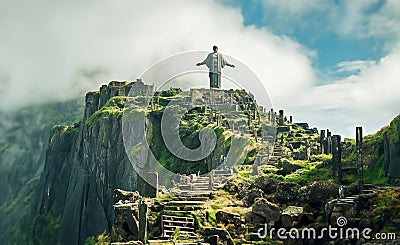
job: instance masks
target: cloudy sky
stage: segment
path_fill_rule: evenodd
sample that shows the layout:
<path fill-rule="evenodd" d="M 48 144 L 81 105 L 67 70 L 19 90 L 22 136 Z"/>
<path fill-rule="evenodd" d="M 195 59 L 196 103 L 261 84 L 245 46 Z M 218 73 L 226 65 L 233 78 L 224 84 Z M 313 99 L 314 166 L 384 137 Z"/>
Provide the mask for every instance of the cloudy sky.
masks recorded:
<path fill-rule="evenodd" d="M 297 121 L 305 121 L 321 129 L 326 128 L 348 137 L 354 137 L 354 126 L 363 125 L 367 133 L 372 133 L 385 125 L 400 112 L 399 80 L 400 76 L 400 1 L 358 0 L 353 1 L 285 0 L 251 0 L 247 1 L 227 0 L 138 1 L 132 0 L 97 1 L 52 1 L 48 0 L 28 1 L 18 0 L 12 1 L 0 0 L 0 110 L 16 109 L 27 104 L 66 99 L 76 96 L 83 96 L 86 91 L 95 89 L 111 80 L 132 80 L 138 77 L 150 66 L 161 59 L 179 52 L 198 50 L 210 50 L 215 43 L 220 47 L 220 51 L 246 64 L 261 80 L 276 109 L 283 109 Z"/>

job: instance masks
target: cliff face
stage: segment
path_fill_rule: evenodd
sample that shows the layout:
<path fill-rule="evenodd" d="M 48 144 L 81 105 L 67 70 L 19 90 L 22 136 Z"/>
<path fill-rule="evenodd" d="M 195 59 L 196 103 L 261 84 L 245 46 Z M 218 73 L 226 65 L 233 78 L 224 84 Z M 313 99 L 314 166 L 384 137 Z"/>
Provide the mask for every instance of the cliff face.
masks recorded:
<path fill-rule="evenodd" d="M 83 244 L 88 236 L 96 235 L 110 229 L 113 221 L 113 209 L 112 193 L 115 188 L 121 188 L 129 190 L 137 190 L 138 179 L 127 157 L 124 149 L 121 131 L 122 104 L 117 103 L 106 105 L 102 110 L 113 110 L 113 113 L 103 113 L 97 110 L 103 106 L 99 105 L 100 93 L 95 92 L 86 94 L 86 105 L 84 118 L 80 123 L 73 126 L 55 126 L 51 131 L 48 149 L 46 153 L 46 161 L 37 192 L 37 203 L 34 204 L 36 217 L 33 229 L 35 241 L 58 241 L 62 244 Z M 110 94 L 114 88 L 111 84 L 105 94 L 111 97 L 115 94 Z M 49 230 L 49 220 L 59 221 Z M 95 119 L 89 120 L 92 115 Z M 58 238 L 54 235 L 58 233 Z"/>
<path fill-rule="evenodd" d="M 125 101 L 131 87 L 135 85 L 140 96 L 149 93 L 153 88 L 140 82 L 130 83 L 112 82 L 101 87 L 99 92 L 91 92 L 86 95 L 84 117 L 82 121 L 71 126 L 55 126 L 51 131 L 44 169 L 39 184 L 34 205 L 34 222 L 32 232 L 35 242 L 49 244 L 84 244 L 88 236 L 96 236 L 105 231 L 109 232 L 114 221 L 113 206 L 113 189 L 120 189 L 138 191 L 145 196 L 149 186 L 144 182 L 134 170 L 126 154 L 123 142 L 122 127 L 122 117 Z M 146 135 L 151 149 L 156 158 L 172 171 L 183 173 L 195 173 L 208 170 L 210 166 L 204 165 L 204 161 L 189 163 L 172 155 L 166 148 L 160 132 L 160 126 L 164 105 L 175 95 L 167 94 L 159 94 L 157 106 L 149 112 Z M 191 118 L 198 116 L 197 112 L 192 112 L 181 126 L 185 143 L 194 148 L 198 146 L 198 137 L 200 129 L 204 127 L 210 127 L 216 132 L 217 138 L 215 153 L 209 162 L 215 163 L 230 145 L 229 134 L 225 133 L 222 127 L 209 122 L 209 117 Z"/>
<path fill-rule="evenodd" d="M 42 104 L 21 108 L 16 111 L 0 112 L 0 215 L 1 219 L 0 224 L 0 240 L 2 244 L 14 244 L 19 241 L 28 241 L 30 236 L 27 231 L 29 231 L 32 220 L 30 216 L 35 190 L 39 182 L 45 159 L 45 155 L 50 129 L 55 123 L 65 123 L 69 124 L 77 120 L 78 117 L 82 115 L 82 104 L 80 100 L 72 100 L 63 102 Z"/>
<path fill-rule="evenodd" d="M 385 172 L 389 177 L 389 181 L 400 178 L 400 114 L 392 121 L 384 134 L 384 138 L 383 142 L 384 146 L 384 166 Z"/>

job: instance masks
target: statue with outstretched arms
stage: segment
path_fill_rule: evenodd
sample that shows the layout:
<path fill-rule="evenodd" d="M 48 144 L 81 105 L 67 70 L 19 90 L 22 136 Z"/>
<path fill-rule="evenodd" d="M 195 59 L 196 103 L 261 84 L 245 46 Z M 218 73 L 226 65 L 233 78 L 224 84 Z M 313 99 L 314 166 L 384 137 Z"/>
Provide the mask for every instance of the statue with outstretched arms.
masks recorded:
<path fill-rule="evenodd" d="M 213 52 L 208 54 L 207 58 L 202 62 L 195 65 L 199 66 L 201 65 L 205 65 L 209 68 L 210 88 L 220 88 L 221 86 L 221 71 L 224 66 L 229 66 L 234 68 L 235 66 L 234 65 L 229 63 L 219 52 L 218 54 L 218 48 L 217 46 L 213 46 Z"/>

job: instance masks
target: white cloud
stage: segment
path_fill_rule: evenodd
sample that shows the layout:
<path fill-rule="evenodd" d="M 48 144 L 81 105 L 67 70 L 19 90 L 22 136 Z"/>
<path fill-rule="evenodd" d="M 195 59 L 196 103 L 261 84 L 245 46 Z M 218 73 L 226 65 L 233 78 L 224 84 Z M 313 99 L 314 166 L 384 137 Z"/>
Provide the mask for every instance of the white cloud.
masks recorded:
<path fill-rule="evenodd" d="M 0 34 L 2 38 L 0 45 L 0 109 L 14 108 L 28 103 L 67 98 L 96 88 L 110 80 L 133 80 L 152 64 L 165 57 L 178 52 L 194 50 L 210 50 L 212 45 L 218 44 L 222 53 L 226 53 L 247 64 L 263 82 L 277 110 L 282 108 L 294 116 L 295 121 L 309 121 L 312 125 L 330 128 L 351 137 L 354 126 L 361 124 L 366 126 L 366 132 L 371 132 L 388 123 L 391 118 L 399 112 L 398 79 L 400 75 L 396 67 L 400 61 L 399 51 L 388 45 L 391 50 L 387 56 L 375 63 L 362 61 L 341 63 L 343 69 L 360 69 L 359 73 L 328 85 L 316 86 L 315 70 L 311 64 L 316 51 L 308 50 L 288 37 L 273 35 L 269 29 L 243 25 L 243 18 L 239 10 L 214 1 L 105 1 L 101 2 L 91 1 L 80 2 L 74 1 L 57 2 L 43 0 L 35 2 L 17 1 L 0 3 Z M 340 11 L 322 1 L 301 4 L 297 1 L 290 1 L 288 18 L 309 18 L 310 14 L 321 8 L 320 16 L 327 14 L 328 18 L 317 23 L 325 23 L 327 29 L 336 28 L 347 23 L 349 26 L 345 33 L 359 30 L 358 25 L 365 23 L 365 14 L 351 19 L 346 18 L 358 9 L 346 12 L 343 21 L 331 26 L 326 23 L 340 19 Z M 390 35 L 383 31 L 392 28 L 398 19 L 388 16 L 394 14 L 397 2 L 389 1 L 367 24 L 363 32 L 369 35 Z M 283 1 L 270 2 L 277 5 Z M 280 11 L 284 11 L 286 6 L 282 5 Z M 379 23 L 387 26 L 380 29 Z"/>
<path fill-rule="evenodd" d="M 113 79 L 130 80 L 137 78 L 147 67 L 162 58 L 175 53 L 188 50 L 211 50 L 212 44 L 219 44 L 221 52 L 226 53 L 248 64 L 266 84 L 268 91 L 277 98 L 275 102 L 279 104 L 283 95 L 289 95 L 293 92 L 289 87 L 299 88 L 314 81 L 313 72 L 308 57 L 311 53 L 295 42 L 287 38 L 275 36 L 267 30 L 243 25 L 243 19 L 240 10 L 225 6 L 215 1 L 107 1 L 103 2 L 91 1 L 80 2 L 70 1 L 56 3 L 46 0 L 33 3 L 22 1 L 0 3 L 0 31 L 2 38 L 0 49 L 0 68 L 2 88 L 0 102 L 1 109 L 49 99 L 67 98 L 91 89 L 97 89 L 101 84 Z"/>
<path fill-rule="evenodd" d="M 375 63 L 366 61 L 367 66 L 362 62 L 348 63 L 347 69 L 360 69 L 360 73 L 335 81 L 330 84 L 315 87 L 304 92 L 303 103 L 296 106 L 292 110 L 302 112 L 301 116 L 307 118 L 311 121 L 318 121 L 320 128 L 324 126 L 344 135 L 348 137 L 354 137 L 354 127 L 358 125 L 365 125 L 365 132 L 370 133 L 375 132 L 385 125 L 389 123 L 392 118 L 400 113 L 400 95 L 399 97 L 400 85 L 399 83 L 400 71 L 397 66 L 400 62 L 400 49 L 394 49 L 390 54 Z"/>
<path fill-rule="evenodd" d="M 376 64 L 376 62 L 371 60 L 356 60 L 352 61 L 346 61 L 338 63 L 336 66 L 337 70 L 335 71 L 339 73 L 346 72 L 354 72 L 358 73 L 366 70 L 370 68 L 374 65 Z"/>
<path fill-rule="evenodd" d="M 300 29 L 305 28 L 316 31 L 312 35 L 326 34 L 331 32 L 342 37 L 351 38 L 367 38 L 372 37 L 385 38 L 391 42 L 388 48 L 393 48 L 396 44 L 400 35 L 400 28 L 397 27 L 400 20 L 400 2 L 395 0 L 382 1 L 380 0 L 344 1 L 322 1 L 314 0 L 306 1 L 288 0 L 284 1 L 276 0 L 260 0 L 264 9 L 265 22 L 273 22 L 272 28 L 284 33 L 292 33 L 295 28 Z"/>

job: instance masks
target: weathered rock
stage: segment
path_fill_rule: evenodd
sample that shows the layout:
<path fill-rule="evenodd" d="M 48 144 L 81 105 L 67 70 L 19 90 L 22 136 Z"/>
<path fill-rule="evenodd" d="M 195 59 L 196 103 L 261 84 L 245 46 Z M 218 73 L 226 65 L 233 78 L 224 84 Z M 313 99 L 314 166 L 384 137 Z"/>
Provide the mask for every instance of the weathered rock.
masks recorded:
<path fill-rule="evenodd" d="M 226 225 L 228 224 L 232 224 L 236 226 L 234 227 L 240 227 L 240 225 L 244 223 L 239 214 L 231 213 L 223 211 L 218 211 L 216 214 L 216 220 Z"/>
<path fill-rule="evenodd" d="M 209 245 L 218 245 L 220 244 L 220 240 L 218 235 L 212 235 L 210 236 L 205 238 L 205 242 L 209 243 Z"/>
<path fill-rule="evenodd" d="M 256 198 L 264 197 L 263 196 L 263 191 L 257 188 L 252 188 L 254 189 L 249 189 L 247 195 L 243 200 L 247 206 L 251 206 L 255 202 Z"/>
<path fill-rule="evenodd" d="M 348 203 L 338 203 L 334 205 L 330 218 L 330 223 L 331 221 L 332 226 L 337 226 L 340 221 L 340 219 L 338 222 L 338 218 L 341 217 L 345 217 L 348 219 L 352 217 L 353 215 L 353 205 Z"/>
<path fill-rule="evenodd" d="M 91 100 L 97 98 L 88 96 L 84 119 L 81 123 L 79 128 L 69 128 L 62 130 L 58 130 L 51 135 L 47 152 L 45 165 L 38 188 L 35 206 L 35 215 L 47 216 L 52 208 L 54 217 L 60 216 L 59 233 L 55 235 L 61 244 L 83 244 L 88 236 L 96 236 L 111 228 L 114 220 L 114 213 L 113 206 L 114 202 L 113 193 L 114 189 L 137 190 L 145 194 L 146 184 L 139 190 L 138 185 L 139 178 L 126 154 L 123 139 L 121 117 L 122 111 L 121 104 L 116 100 L 115 112 L 97 117 L 93 110 L 95 103 Z"/>
<path fill-rule="evenodd" d="M 393 183 L 400 178 L 400 116 L 397 116 L 391 123 L 388 129 L 384 134 L 384 142 L 383 140 L 384 146 L 384 168 L 385 172 Z"/>
<path fill-rule="evenodd" d="M 301 186 L 297 184 L 292 182 L 282 182 L 278 184 L 275 195 L 275 201 L 279 203 L 283 203 L 294 202 L 298 200 L 298 191 L 300 187 Z"/>
<path fill-rule="evenodd" d="M 139 218 L 138 208 L 136 203 L 130 203 L 126 204 L 116 204 L 114 207 L 115 218 L 114 219 L 114 223 L 112 227 L 111 236 L 111 241 L 123 242 L 131 240 L 138 240 L 139 228 Z"/>
<path fill-rule="evenodd" d="M 210 228 L 208 227 L 201 230 L 200 229 L 200 233 L 204 238 L 205 236 L 205 240 L 216 235 L 219 237 L 220 241 L 219 245 L 234 245 L 234 242 L 231 236 L 228 231 L 222 228 Z"/>
<path fill-rule="evenodd" d="M 247 182 L 241 182 L 243 183 L 239 183 L 238 188 L 238 195 L 239 199 L 243 199 L 245 198 L 247 199 L 248 194 L 250 190 L 254 188 L 255 187 L 253 187 Z"/>
<path fill-rule="evenodd" d="M 297 170 L 302 168 L 302 167 L 293 163 L 286 159 L 283 159 L 281 165 L 282 163 L 282 169 L 278 170 L 276 173 L 276 174 L 281 175 L 287 175 L 296 171 Z"/>
<path fill-rule="evenodd" d="M 338 185 L 335 184 L 330 182 L 321 181 L 319 182 L 315 182 L 310 185 L 301 187 L 299 190 L 299 194 L 300 200 L 301 200 L 307 203 L 311 206 L 318 208 L 319 208 L 325 205 L 329 198 L 337 198 L 339 194 L 339 189 Z"/>
<path fill-rule="evenodd" d="M 234 195 L 238 193 L 238 187 L 234 182 L 230 181 L 229 181 L 223 186 L 223 190 L 227 191 L 229 194 Z"/>
<path fill-rule="evenodd" d="M 271 221 L 277 221 L 280 219 L 281 215 L 281 208 L 276 204 L 270 202 L 263 198 L 259 198 L 261 199 L 257 199 L 255 203 L 252 207 L 252 218 L 253 222 L 260 220 L 259 217 L 263 218 L 261 219 L 263 223 L 267 223 Z"/>
<path fill-rule="evenodd" d="M 263 175 L 255 179 L 254 183 L 253 184 L 255 187 L 260 189 L 266 194 L 270 194 L 275 193 L 277 186 L 277 185 L 281 182 L 273 178 L 268 177 Z"/>
<path fill-rule="evenodd" d="M 299 222 L 302 214 L 303 212 L 303 207 L 293 206 L 289 206 L 283 210 L 281 220 L 282 226 L 286 228 L 292 227 L 296 226 Z"/>
<path fill-rule="evenodd" d="M 114 202 L 115 203 L 119 203 L 117 202 L 121 201 L 121 203 L 130 203 L 135 202 L 141 198 L 139 192 L 132 192 L 126 191 L 119 189 L 115 189 L 113 194 Z"/>

